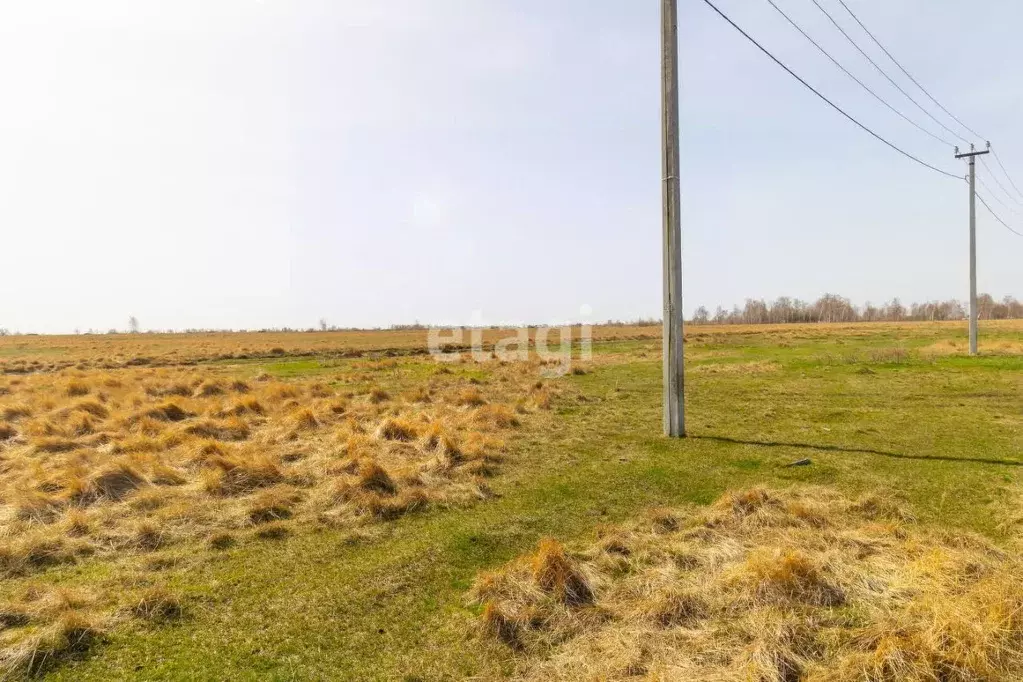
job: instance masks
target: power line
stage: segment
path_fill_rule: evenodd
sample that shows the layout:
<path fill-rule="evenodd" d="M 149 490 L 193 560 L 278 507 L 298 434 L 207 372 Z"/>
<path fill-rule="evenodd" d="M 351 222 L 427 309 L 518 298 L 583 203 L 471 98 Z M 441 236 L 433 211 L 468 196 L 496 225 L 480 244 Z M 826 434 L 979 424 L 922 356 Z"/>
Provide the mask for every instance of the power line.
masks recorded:
<path fill-rule="evenodd" d="M 1005 187 L 999 179 L 993 172 L 987 164 L 985 160 L 981 156 L 981 161 L 985 168 L 1005 195 L 1018 204 L 1021 204 L 1020 200 L 1013 196 Z"/>
<path fill-rule="evenodd" d="M 817 96 L 849 120 L 866 132 L 892 149 L 923 166 L 946 176 L 958 179 L 960 176 L 943 170 L 927 163 L 898 147 L 869 128 L 838 106 L 812 86 L 776 57 L 733 21 L 710 0 L 702 0 L 729 24 L 751 42 L 773 61 Z"/>
<path fill-rule="evenodd" d="M 897 115 L 921 131 L 938 141 L 949 146 L 954 146 L 953 143 L 923 127 L 908 117 L 875 92 L 848 70 L 819 44 L 778 6 L 773 0 L 766 1 L 799 32 L 837 67 L 876 99 Z"/>
<path fill-rule="evenodd" d="M 1001 168 L 1006 177 L 1009 181 L 1012 186 L 1020 196 L 1023 196 L 1023 192 L 1020 191 L 1002 163 L 996 151 L 992 148 L 992 154 Z"/>
<path fill-rule="evenodd" d="M 1018 236 L 1023 237 L 1023 233 L 1017 231 L 1011 227 L 995 213 L 984 199 L 983 196 L 978 193 L 976 195 L 981 202 L 992 216 L 1008 230 Z"/>
<path fill-rule="evenodd" d="M 1008 204 L 998 196 L 998 194 L 992 190 L 990 186 L 987 185 L 979 175 L 977 181 L 989 194 L 994 199 L 1011 212 L 1015 214 L 1019 215 L 1018 210 Z"/>
<path fill-rule="evenodd" d="M 824 13 L 831 22 L 842 34 L 871 64 L 880 73 L 897 89 L 925 114 L 945 130 L 965 143 L 971 142 L 951 129 L 939 120 L 911 96 L 874 61 L 842 27 L 826 9 L 816 0 L 812 0 L 819 10 Z"/>
<path fill-rule="evenodd" d="M 979 139 L 984 139 L 981 135 L 968 126 L 946 108 L 921 85 L 894 57 L 884 46 L 866 27 L 847 5 L 844 0 L 837 0 L 863 30 L 873 41 L 904 74 L 937 106 L 961 126 Z"/>
<path fill-rule="evenodd" d="M 937 106 L 946 114 L 963 128 L 978 138 L 984 137 L 967 125 L 944 106 L 904 67 L 864 24 L 859 18 L 849 7 L 844 0 L 838 0 L 844 9 L 870 38 L 901 71 Z M 1023 192 L 1021 192 L 995 151 L 991 151 L 999 166 L 1018 196 L 1023 197 Z M 1019 205 L 1021 201 L 1009 192 L 988 166 L 982 156 L 981 161 L 992 177 L 1005 194 Z M 998 216 L 991 209 L 984 199 L 978 195 L 984 205 L 996 220 L 1016 235 L 1023 236 L 1018 232 L 1010 227 Z M 1006 208 L 1016 214 L 1016 210 L 1004 202 L 981 180 L 981 184 L 990 192 L 992 197 L 1000 201 Z"/>

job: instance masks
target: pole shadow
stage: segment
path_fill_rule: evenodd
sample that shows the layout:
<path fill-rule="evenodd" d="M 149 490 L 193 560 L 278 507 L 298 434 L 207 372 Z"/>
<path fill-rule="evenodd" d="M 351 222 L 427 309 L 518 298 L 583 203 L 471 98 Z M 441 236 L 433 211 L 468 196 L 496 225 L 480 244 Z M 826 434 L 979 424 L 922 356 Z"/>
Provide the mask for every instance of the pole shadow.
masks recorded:
<path fill-rule="evenodd" d="M 789 448 L 811 450 L 827 452 L 839 452 L 859 454 L 868 454 L 892 458 L 925 461 L 942 461 L 1007 466 L 1023 467 L 1023 461 L 992 458 L 973 458 L 938 455 L 914 455 L 870 448 L 865 448 L 835 445 L 739 439 L 721 436 L 703 435 L 694 435 L 688 437 L 694 440 L 701 440 L 738 445 L 744 445 L 774 448 Z"/>

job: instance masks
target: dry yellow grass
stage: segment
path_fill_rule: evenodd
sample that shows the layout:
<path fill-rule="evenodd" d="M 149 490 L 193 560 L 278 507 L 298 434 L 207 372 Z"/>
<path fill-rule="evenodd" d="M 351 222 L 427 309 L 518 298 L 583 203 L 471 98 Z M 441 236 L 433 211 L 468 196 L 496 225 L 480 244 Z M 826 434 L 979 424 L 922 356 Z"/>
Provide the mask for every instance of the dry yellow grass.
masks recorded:
<path fill-rule="evenodd" d="M 429 375 L 409 397 L 393 397 L 382 387 L 345 390 L 352 377 L 336 374 L 333 386 L 316 379 L 247 381 L 230 375 L 231 369 L 199 371 L 189 367 L 37 372 L 6 382 L 0 400 L 0 578 L 25 582 L 49 568 L 89 558 L 113 561 L 116 576 L 165 549 L 195 545 L 210 552 L 224 551 L 240 538 L 271 540 L 316 527 L 373 524 L 436 504 L 463 504 L 489 495 L 484 477 L 494 474 L 504 446 L 500 437 L 520 423 L 511 405 L 528 397 L 535 375 L 522 367 L 494 365 L 496 381 L 474 386 L 453 373 Z M 0 601 L 0 672 L 38 672 L 81 648 L 121 617 L 162 620 L 176 616 L 182 608 L 173 595 L 151 590 L 147 593 L 103 587 L 81 607 L 41 608 L 38 599 Z M 466 387 L 482 399 L 482 407 L 467 406 L 463 398 Z"/>
<path fill-rule="evenodd" d="M 968 340 L 942 340 L 921 348 L 921 353 L 925 356 L 934 357 L 952 355 L 969 355 L 969 345 Z M 1023 354 L 1023 342 L 1004 340 L 996 340 L 986 342 L 983 349 L 984 353 L 991 353 L 1001 355 L 1018 355 Z"/>
<path fill-rule="evenodd" d="M 520 651 L 521 677 L 536 680 L 625 679 L 855 682 L 1023 680 L 1023 567 L 1019 560 L 976 536 L 947 534 L 919 526 L 890 498 L 870 497 L 853 502 L 825 489 L 780 493 L 755 490 L 727 495 L 703 514 L 657 510 L 627 527 L 607 530 L 596 545 L 572 557 L 552 539 L 542 542 L 536 553 L 477 579 L 471 598 L 482 605 L 481 631 Z"/>
<path fill-rule="evenodd" d="M 762 374 L 776 372 L 780 371 L 781 367 L 780 363 L 773 361 L 750 361 L 752 362 L 728 363 L 710 363 L 697 365 L 688 370 L 694 374 Z"/>
<path fill-rule="evenodd" d="M 249 518 L 250 496 L 283 483 L 305 492 L 300 502 L 291 502 L 289 516 L 339 520 L 358 514 L 363 505 L 347 508 L 333 492 L 338 483 L 350 483 L 358 472 L 346 470 L 345 460 L 379 468 L 396 481 L 414 480 L 418 504 L 470 495 L 477 475 L 468 464 L 486 459 L 492 463 L 501 445 L 482 436 L 514 428 L 519 422 L 512 409 L 499 401 L 517 398 L 504 383 L 477 409 L 467 409 L 462 387 L 441 391 L 430 403 L 378 399 L 384 389 L 348 396 L 311 381 L 249 383 L 201 375 L 189 369 L 124 369 L 116 373 L 76 371 L 73 376 L 35 374 L 18 381 L 0 400 L 0 467 L 0 534 L 14 546 L 25 536 L 66 539 L 66 519 L 93 552 L 117 552 L 125 543 L 129 525 L 143 517 L 180 540 L 243 527 Z M 14 574 L 27 570 L 30 563 L 9 556 L 1 570 Z M 471 386 L 472 395 L 483 396 L 479 387 Z"/>

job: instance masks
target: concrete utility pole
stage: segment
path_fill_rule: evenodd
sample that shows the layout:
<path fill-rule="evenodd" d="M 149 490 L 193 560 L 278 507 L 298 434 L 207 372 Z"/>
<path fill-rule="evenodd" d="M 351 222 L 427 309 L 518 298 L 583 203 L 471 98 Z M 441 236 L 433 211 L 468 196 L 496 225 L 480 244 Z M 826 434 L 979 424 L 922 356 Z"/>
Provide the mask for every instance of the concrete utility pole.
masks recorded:
<path fill-rule="evenodd" d="M 971 143 L 971 151 L 967 153 L 959 153 L 958 147 L 955 148 L 955 158 L 959 159 L 964 158 L 969 158 L 969 200 L 970 222 L 970 327 L 969 331 L 970 339 L 970 355 L 978 355 L 978 320 L 977 287 L 976 229 L 976 175 L 975 160 L 976 156 L 990 153 L 990 143 L 988 143 L 988 149 L 983 151 L 975 151 L 975 147 Z"/>
<path fill-rule="evenodd" d="M 663 154 L 662 159 L 663 245 L 663 422 L 665 435 L 671 437 L 685 437 L 684 395 L 681 224 L 679 106 L 678 43 L 677 30 L 677 0 L 662 0 L 662 128 Z"/>

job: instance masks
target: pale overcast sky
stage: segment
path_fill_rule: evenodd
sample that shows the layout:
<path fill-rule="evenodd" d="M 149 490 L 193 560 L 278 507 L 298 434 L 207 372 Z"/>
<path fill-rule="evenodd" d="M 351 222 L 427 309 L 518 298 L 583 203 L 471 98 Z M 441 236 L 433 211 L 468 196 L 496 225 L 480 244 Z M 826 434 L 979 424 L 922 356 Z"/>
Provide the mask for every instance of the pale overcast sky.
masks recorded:
<path fill-rule="evenodd" d="M 642 0 L 0 0 L 0 327 L 41 333 L 125 326 L 133 313 L 145 328 L 312 326 L 322 317 L 337 325 L 371 326 L 407 322 L 465 323 L 479 310 L 487 323 L 576 319 L 585 304 L 595 320 L 660 315 L 659 1 Z M 681 0 L 685 309 L 736 303 L 747 297 L 847 295 L 857 302 L 967 297 L 967 214 L 966 185 L 914 165 L 850 124 L 775 66 L 698 0 Z M 1023 6 L 1011 0 L 847 0 L 854 11 L 940 101 L 997 146 L 1010 171 L 1023 180 L 1023 43 L 1018 36 Z M 811 82 L 872 127 L 937 166 L 965 174 L 950 150 L 896 118 L 833 67 L 762 0 L 718 0 L 722 8 Z M 979 210 L 980 289 L 1023 296 L 1023 243 Z M 776 0 L 847 65 L 905 113 L 940 132 L 851 49 L 809 0 Z M 820 0 L 847 28 L 856 28 L 836 0 Z M 992 204 L 1022 229 L 1023 217 Z"/>

